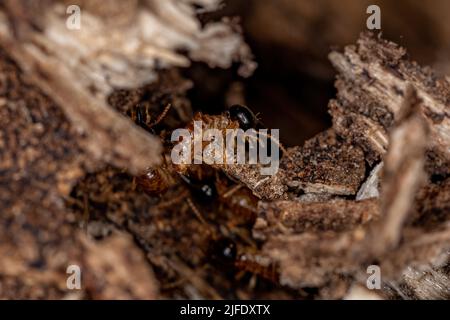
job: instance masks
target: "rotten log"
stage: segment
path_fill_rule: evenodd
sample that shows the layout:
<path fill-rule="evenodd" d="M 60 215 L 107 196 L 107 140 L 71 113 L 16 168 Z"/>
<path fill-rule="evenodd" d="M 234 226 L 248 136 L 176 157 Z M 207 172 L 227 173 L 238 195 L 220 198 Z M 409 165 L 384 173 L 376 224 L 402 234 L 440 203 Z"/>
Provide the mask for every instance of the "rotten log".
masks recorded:
<path fill-rule="evenodd" d="M 360 146 L 365 152 L 365 159 L 370 162 L 384 160 L 381 178 L 380 217 L 365 225 L 359 225 L 352 230 L 329 230 L 325 232 L 306 227 L 314 216 L 307 213 L 309 207 L 322 208 L 327 206 L 323 203 L 281 203 L 279 210 L 274 204 L 263 205 L 254 230 L 256 234 L 266 228 L 267 239 L 262 253 L 279 266 L 280 282 L 295 288 L 325 286 L 336 281 L 348 289 L 354 281 L 364 282 L 366 267 L 375 261 L 379 262 L 387 286 L 401 279 L 402 271 L 409 266 L 428 268 L 444 268 L 449 261 L 448 250 L 450 231 L 444 215 L 444 219 L 427 227 L 416 225 L 413 218 L 424 214 L 413 211 L 424 209 L 417 200 L 423 201 L 418 192 L 425 181 L 424 165 L 428 170 L 428 178 L 434 174 L 442 174 L 445 182 L 450 167 L 441 164 L 448 161 L 448 115 L 449 83 L 444 79 L 436 79 L 431 73 L 406 60 L 404 50 L 394 44 L 369 35 L 363 35 L 357 47 L 351 46 L 345 49 L 345 54 L 334 53 L 329 56 L 342 74 L 337 82 L 338 92 L 338 103 L 332 100 L 330 107 L 334 120 L 334 127 L 340 136 Z M 317 212 L 319 221 L 328 221 L 342 208 Z M 373 178 L 374 173 L 377 177 L 380 167 L 365 180 L 371 189 L 378 188 L 378 178 Z M 381 129 L 376 133 L 357 125 L 370 123 Z M 435 202 L 437 212 L 445 212 L 445 200 Z M 377 110 L 367 106 L 379 106 L 386 117 L 371 113 Z M 384 145 L 377 144 L 373 134 L 383 137 Z M 336 297 L 344 292 L 337 289 L 329 293 L 331 297 Z M 425 155 L 431 152 L 439 156 L 433 160 Z M 300 209 L 284 211 L 283 206 Z M 335 199 L 328 203 L 339 205 Z M 345 201 L 340 204 L 344 211 Z"/>

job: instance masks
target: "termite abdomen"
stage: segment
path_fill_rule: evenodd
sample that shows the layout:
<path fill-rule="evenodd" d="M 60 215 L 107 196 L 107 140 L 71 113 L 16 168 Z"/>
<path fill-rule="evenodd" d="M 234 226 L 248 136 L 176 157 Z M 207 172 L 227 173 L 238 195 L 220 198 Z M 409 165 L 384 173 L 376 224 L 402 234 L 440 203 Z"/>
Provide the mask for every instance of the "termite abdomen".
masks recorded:
<path fill-rule="evenodd" d="M 174 181 L 170 174 L 161 168 L 155 169 L 149 168 L 142 174 L 136 177 L 136 182 L 147 194 L 152 195 L 158 195 L 164 192 L 172 185 L 173 185 Z"/>

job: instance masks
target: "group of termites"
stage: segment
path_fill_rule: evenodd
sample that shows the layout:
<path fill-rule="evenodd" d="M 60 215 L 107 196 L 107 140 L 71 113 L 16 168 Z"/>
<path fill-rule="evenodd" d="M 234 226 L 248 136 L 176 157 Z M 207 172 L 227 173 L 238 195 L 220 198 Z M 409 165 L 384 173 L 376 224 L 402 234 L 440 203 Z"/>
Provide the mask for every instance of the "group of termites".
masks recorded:
<path fill-rule="evenodd" d="M 205 176 L 202 171 L 204 166 L 195 164 L 173 165 L 168 154 L 162 154 L 161 165 L 149 168 L 134 178 L 135 182 L 143 191 L 152 196 L 160 195 L 181 181 L 188 187 L 191 196 L 186 200 L 193 213 L 203 224 L 208 225 L 203 213 L 198 208 L 197 204 L 211 206 L 217 199 L 222 197 L 223 202 L 235 210 L 252 217 L 256 214 L 256 208 L 250 204 L 255 201 L 244 197 L 253 196 L 246 193 L 236 195 L 243 186 L 238 184 L 221 195 L 218 191 L 214 179 Z M 212 228 L 207 228 L 211 234 L 211 256 L 222 265 L 233 266 L 238 270 L 247 271 L 272 281 L 277 282 L 277 275 L 274 265 L 264 266 L 257 262 L 258 256 L 249 252 L 238 254 L 237 244 L 231 237 L 220 234 Z M 259 119 L 249 108 L 243 105 L 232 105 L 226 111 L 216 115 L 210 115 L 198 112 L 193 117 L 192 122 L 185 127 L 192 132 L 194 121 L 202 121 L 206 127 L 224 131 L 228 129 L 240 129 L 244 130 L 253 129 L 260 125 Z M 161 114 L 154 120 L 147 107 L 137 104 L 127 113 L 136 124 L 152 134 L 156 134 L 155 128 L 167 114 L 172 105 L 167 104 Z M 228 201 L 232 194 L 241 198 L 237 201 Z"/>

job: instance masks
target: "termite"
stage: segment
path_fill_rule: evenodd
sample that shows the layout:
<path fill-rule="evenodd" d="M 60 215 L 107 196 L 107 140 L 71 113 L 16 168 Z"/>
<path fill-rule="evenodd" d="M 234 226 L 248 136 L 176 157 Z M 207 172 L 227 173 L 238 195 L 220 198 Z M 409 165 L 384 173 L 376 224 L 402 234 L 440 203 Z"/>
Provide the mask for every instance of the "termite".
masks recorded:
<path fill-rule="evenodd" d="M 213 181 L 204 181 L 204 179 L 196 179 L 195 173 L 201 171 L 201 166 L 193 164 L 176 164 L 172 163 L 168 155 L 163 155 L 163 163 L 160 167 L 154 168 L 150 168 L 136 178 L 137 184 L 147 193 L 153 195 L 160 194 L 164 192 L 172 186 L 180 179 L 188 185 L 194 198 L 200 199 L 201 202 L 209 198 L 212 202 L 216 197 L 217 191 Z M 226 129 L 240 129 L 245 130 L 256 127 L 260 121 L 248 107 L 241 105 L 233 105 L 220 115 L 207 115 L 200 112 L 194 115 L 193 120 L 186 129 L 193 133 L 195 121 L 201 121 L 205 128 L 212 128 L 217 129 L 225 133 Z M 167 107 L 164 111 L 153 124 L 148 122 L 150 118 L 147 111 L 140 107 L 136 107 L 131 113 L 137 124 L 149 129 L 155 124 L 160 122 L 162 118 L 167 112 Z M 227 173 L 225 166 L 216 166 L 212 165 L 211 167 L 217 169 L 222 169 Z M 188 203 L 192 206 L 192 200 Z M 237 207 L 236 202 L 232 203 Z"/>
<path fill-rule="evenodd" d="M 235 241 L 228 237 L 221 237 L 212 243 L 211 248 L 211 255 L 214 260 L 226 267 L 233 266 L 237 270 L 251 273 L 271 282 L 278 283 L 279 275 L 276 266 L 260 255 L 256 254 L 252 254 L 249 252 L 239 254 Z"/>
<path fill-rule="evenodd" d="M 221 170 L 231 178 L 236 179 L 243 183 L 257 196 L 261 198 L 283 198 L 286 188 L 282 183 L 282 179 L 278 176 L 264 176 L 260 174 L 261 165 L 233 164 L 222 163 L 220 164 L 210 164 L 211 167 Z M 238 129 L 247 130 L 255 127 L 260 124 L 259 120 L 251 110 L 245 106 L 239 105 L 233 105 L 226 111 L 218 115 L 210 115 L 199 113 L 195 114 L 192 121 L 186 128 L 189 133 L 189 139 L 194 136 L 195 128 L 195 124 L 198 120 L 202 125 L 203 129 L 215 129 L 221 131 L 225 136 L 228 129 Z M 161 193 L 168 188 L 173 180 L 169 177 L 178 175 L 189 176 L 190 171 L 192 171 L 195 161 L 195 154 L 189 153 L 190 160 L 186 163 L 170 163 L 166 161 L 163 168 L 159 169 L 149 169 L 149 172 L 144 172 L 137 181 L 147 193 L 157 193 L 159 187 Z M 283 150 L 283 146 L 275 139 L 275 143 Z M 205 146 L 202 140 L 201 145 L 201 152 Z M 137 112 L 137 118 L 145 118 Z M 149 179 L 154 179 L 158 181 L 145 181 Z M 265 135 L 270 139 L 272 139 L 271 135 Z M 167 172 L 173 172 L 167 176 Z M 262 137 L 256 137 L 257 140 Z M 162 172 L 157 171 L 162 170 Z"/>
<path fill-rule="evenodd" d="M 219 183 L 218 186 L 219 188 L 218 193 L 220 194 L 219 201 L 228 207 L 233 212 L 234 222 L 247 224 L 252 226 L 255 221 L 257 214 L 257 210 L 258 198 L 252 194 L 250 190 L 241 184 L 236 184 L 229 187 L 224 184 L 226 183 Z"/>
<path fill-rule="evenodd" d="M 175 165 L 171 162 L 168 155 L 163 155 L 163 165 L 156 168 L 151 168 L 136 178 L 137 184 L 147 193 L 152 195 L 161 194 L 180 180 L 187 186 L 194 201 L 202 205 L 209 205 L 219 200 L 232 210 L 234 216 L 242 216 L 248 223 L 253 223 L 256 215 L 257 198 L 240 184 L 227 188 L 213 179 L 211 174 L 204 174 L 202 166 L 193 164 Z M 238 254 L 236 242 L 227 236 L 220 235 L 211 228 L 211 246 L 210 251 L 212 258 L 226 265 L 232 265 L 238 270 L 252 273 L 270 281 L 277 282 L 278 276 L 276 268 L 270 264 L 266 265 L 261 262 L 258 255 L 254 255 L 249 252 Z M 227 129 L 239 129 L 246 130 L 257 127 L 259 120 L 249 108 L 241 105 L 234 105 L 220 115 L 209 115 L 198 113 L 194 116 L 193 121 L 202 121 L 206 128 L 213 128 L 223 131 Z M 187 202 L 199 220 L 204 224 L 208 224 L 205 218 L 191 199 L 187 197 Z M 142 110 L 136 109 L 135 119 L 138 123 L 143 123 L 148 127 L 147 116 L 142 116 Z M 192 123 L 186 127 L 190 132 L 194 129 Z M 220 166 L 209 166 L 216 169 L 224 169 Z"/>
<path fill-rule="evenodd" d="M 161 193 L 168 189 L 173 183 L 177 175 L 186 177 L 184 181 L 189 183 L 188 179 L 189 172 L 195 170 L 193 165 L 174 165 L 167 155 L 163 155 L 163 164 L 157 168 L 149 168 L 138 177 L 137 182 L 147 192 L 151 194 Z M 227 111 L 220 115 L 207 115 L 199 112 L 194 116 L 194 120 L 201 120 L 206 126 L 223 130 L 227 129 L 248 128 L 257 124 L 257 118 L 246 106 L 235 105 L 230 107 Z M 171 105 L 168 105 L 161 115 L 153 122 L 150 121 L 151 117 L 148 112 L 144 107 L 138 105 L 128 112 L 132 119 L 140 126 L 148 130 L 161 121 L 166 114 Z M 188 126 L 188 130 L 193 130 L 192 124 Z"/>

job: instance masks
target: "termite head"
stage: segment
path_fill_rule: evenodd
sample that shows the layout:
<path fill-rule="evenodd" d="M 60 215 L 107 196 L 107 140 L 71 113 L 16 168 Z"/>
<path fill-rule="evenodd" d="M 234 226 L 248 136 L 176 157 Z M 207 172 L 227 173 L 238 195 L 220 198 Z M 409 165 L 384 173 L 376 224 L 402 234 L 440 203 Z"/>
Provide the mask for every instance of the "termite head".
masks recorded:
<path fill-rule="evenodd" d="M 237 105 L 233 105 L 228 109 L 228 113 L 231 119 L 236 121 L 239 123 L 239 127 L 244 130 L 250 129 L 255 127 L 257 123 L 257 119 L 253 112 L 247 107 L 242 105 L 236 104 Z"/>
<path fill-rule="evenodd" d="M 217 197 L 217 190 L 214 181 L 207 179 L 209 180 L 198 181 L 182 174 L 180 176 L 189 186 L 194 199 L 203 204 L 211 204 Z"/>
<path fill-rule="evenodd" d="M 217 191 L 214 183 L 209 181 L 207 181 L 198 185 L 193 191 L 195 197 L 201 202 L 206 203 L 210 203 L 216 199 L 217 195 Z"/>
<path fill-rule="evenodd" d="M 229 264 L 234 263 L 237 257 L 237 247 L 235 242 L 231 239 L 227 237 L 222 237 L 212 243 L 211 253 L 214 258 L 218 262 Z"/>

